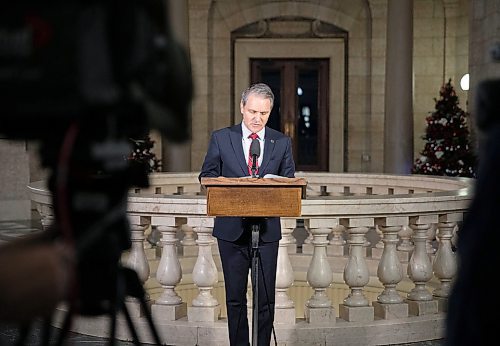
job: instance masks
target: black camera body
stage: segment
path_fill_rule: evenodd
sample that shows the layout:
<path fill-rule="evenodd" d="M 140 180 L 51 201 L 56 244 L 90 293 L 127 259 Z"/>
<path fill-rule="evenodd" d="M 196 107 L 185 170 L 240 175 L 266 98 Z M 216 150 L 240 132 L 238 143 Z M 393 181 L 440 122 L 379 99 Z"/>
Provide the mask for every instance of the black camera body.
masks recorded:
<path fill-rule="evenodd" d="M 190 124 L 188 106 L 192 96 L 191 74 L 188 56 L 179 44 L 173 39 L 166 21 L 167 10 L 163 0 L 20 0 L 13 2 L 2 2 L 0 8 L 0 133 L 12 138 L 42 139 L 58 131 L 62 132 L 73 121 L 91 122 L 97 127 L 109 116 L 115 116 L 125 132 L 155 128 L 173 141 L 182 141 L 188 139 Z"/>
<path fill-rule="evenodd" d="M 152 129 L 156 129 L 172 142 L 182 142 L 190 138 L 189 107 L 193 92 L 189 57 L 183 47 L 175 41 L 170 32 L 167 19 L 167 6 L 163 0 L 19 0 L 0 3 L 0 134 L 12 139 L 39 140 L 41 163 L 50 169 L 49 185 L 55 216 L 51 234 L 73 244 L 77 254 L 78 310 L 90 314 L 105 313 L 110 299 L 116 296 L 119 262 L 122 251 L 130 248 L 129 224 L 126 213 L 128 193 L 130 186 L 148 186 L 147 171 L 128 162 L 127 158 L 131 151 L 130 138 L 141 138 Z"/>

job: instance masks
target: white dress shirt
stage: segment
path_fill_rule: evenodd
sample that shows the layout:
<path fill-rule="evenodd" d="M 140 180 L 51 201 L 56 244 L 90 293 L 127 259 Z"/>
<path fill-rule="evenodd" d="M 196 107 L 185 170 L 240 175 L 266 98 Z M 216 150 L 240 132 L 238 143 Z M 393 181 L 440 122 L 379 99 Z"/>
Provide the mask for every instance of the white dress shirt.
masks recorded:
<path fill-rule="evenodd" d="M 246 162 L 248 162 L 249 152 L 252 139 L 248 137 L 253 133 L 245 126 L 245 125 L 242 121 L 242 146 Z M 265 143 L 264 139 L 265 137 L 265 126 L 261 131 L 257 132 L 258 137 L 259 136 L 258 140 L 260 145 L 260 155 L 258 158 L 258 167 L 260 167 L 262 163 L 264 151 Z"/>

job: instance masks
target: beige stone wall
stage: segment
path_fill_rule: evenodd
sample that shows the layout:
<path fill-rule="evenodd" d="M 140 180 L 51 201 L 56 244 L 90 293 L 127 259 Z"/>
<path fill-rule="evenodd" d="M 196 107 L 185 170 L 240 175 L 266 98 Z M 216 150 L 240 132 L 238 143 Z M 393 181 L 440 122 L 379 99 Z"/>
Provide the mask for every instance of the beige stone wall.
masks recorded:
<path fill-rule="evenodd" d="M 462 76 L 468 72 L 468 57 L 466 48 L 468 44 L 467 4 L 463 1 L 457 0 L 415 0 L 414 5 L 414 132 L 414 154 L 416 159 L 425 145 L 421 137 L 425 132 L 426 122 L 425 118 L 435 109 L 435 98 L 439 98 L 440 87 L 451 78 L 458 95 L 460 104 L 463 109 L 467 109 L 467 93 L 460 89 L 459 83 Z"/>
<path fill-rule="evenodd" d="M 500 0 L 486 0 L 476 1 L 470 0 L 470 19 L 469 68 L 471 76 L 471 88 L 469 92 L 469 102 L 471 110 L 474 110 L 475 92 L 478 83 L 485 79 L 494 78 L 500 78 L 500 62 L 494 62 L 491 57 L 490 50 L 494 44 L 500 42 Z"/>
<path fill-rule="evenodd" d="M 196 96 L 193 108 L 193 139 L 191 165 L 195 171 L 201 165 L 207 145 L 210 132 L 215 129 L 237 123 L 240 119 L 238 114 L 234 114 L 234 106 L 239 96 L 234 87 L 232 76 L 235 72 L 232 57 L 231 32 L 251 23 L 264 19 L 287 16 L 317 19 L 338 26 L 348 32 L 347 86 L 345 98 L 347 145 L 343 148 L 347 156 L 347 161 L 343 169 L 353 172 L 383 172 L 384 136 L 384 127 L 384 101 L 387 0 L 345 1 L 331 2 L 301 1 L 264 1 L 250 0 L 243 2 L 224 0 L 213 2 L 202 0 L 193 0 L 189 2 L 190 12 L 190 46 L 195 77 Z M 434 98 L 438 97 L 441 84 L 450 78 L 456 86 L 463 107 L 467 108 L 467 94 L 459 88 L 459 79 L 468 69 L 468 2 L 464 0 L 414 0 L 414 152 L 416 157 L 424 145 L 420 137 L 425 133 L 425 118 L 434 108 Z M 330 151 L 335 152 L 335 142 L 329 141 Z M 332 104 L 344 100 L 329 100 Z M 332 114 L 329 120 L 335 121 Z"/>
<path fill-rule="evenodd" d="M 349 41 L 348 64 L 354 67 L 347 70 L 348 95 L 353 98 L 347 103 L 353 105 L 353 110 L 347 109 L 348 128 L 349 136 L 347 140 L 348 171 L 370 171 L 371 157 L 371 105 L 371 81 L 370 77 L 371 61 L 369 57 L 371 53 L 369 36 L 371 19 L 367 2 L 360 0 L 319 4 L 314 1 L 251 1 L 239 2 L 227 0 L 214 2 L 208 7 L 206 1 L 189 1 L 190 11 L 190 46 L 193 62 L 193 69 L 195 76 L 196 96 L 193 108 L 193 126 L 192 167 L 200 167 L 208 142 L 208 137 L 211 131 L 218 128 L 231 125 L 240 121 L 240 114 L 234 114 L 234 102 L 239 96 L 231 86 L 234 68 L 232 59 L 231 32 L 262 19 L 282 17 L 302 17 L 319 20 L 339 27 L 349 32 Z M 330 140 L 330 150 L 335 153 L 334 140 Z M 344 102 L 344 97 L 329 102 Z M 209 56 L 197 56 L 206 52 Z M 368 159 L 362 161 L 363 156 Z"/>
<path fill-rule="evenodd" d="M 384 136 L 396 134 L 384 133 L 384 106 L 387 5 L 388 0 L 341 0 L 337 1 L 297 0 L 247 0 L 243 1 L 227 0 L 185 0 L 188 6 L 188 41 L 193 71 L 195 94 L 192 104 L 192 135 L 190 163 L 192 171 L 198 171 L 204 158 L 210 134 L 212 130 L 238 122 L 241 116 L 234 113 L 234 104 L 239 95 L 235 95 L 234 77 L 235 69 L 232 58 L 231 32 L 260 20 L 280 17 L 317 19 L 348 31 L 345 96 L 342 100 L 334 99 L 329 102 L 343 102 L 341 113 L 345 110 L 346 146 L 341 149 L 347 156 L 347 163 L 344 169 L 351 172 L 383 172 Z M 461 107 L 473 112 L 475 88 L 480 81 L 487 78 L 500 77 L 500 63 L 493 63 L 489 51 L 494 43 L 500 41 L 500 0 L 414 0 L 414 49 L 413 53 L 414 91 L 414 151 L 415 157 L 424 146 L 420 137 L 425 131 L 425 118 L 434 108 L 441 84 L 451 78 L 459 97 Z M 18 188 L 14 191 L 8 190 L 15 185 L 20 186 L 18 177 L 23 177 L 22 182 L 45 177 L 45 172 L 39 168 L 35 151 L 29 151 L 29 164 L 21 164 L 25 158 L 25 152 L 19 152 L 21 160 L 3 166 L 0 173 L 5 190 L 0 194 L 0 200 L 25 198 L 24 192 Z M 465 72 L 471 73 L 471 88 L 467 93 L 459 88 L 460 79 Z M 0 150 L 7 154 L 12 148 L 12 144 L 2 141 Z M 335 139 L 329 139 L 330 152 L 337 150 Z M 296 30 L 291 26 L 285 26 L 279 30 Z M 15 167 L 16 175 L 7 166 Z M 330 117 L 338 116 L 338 109 Z"/>

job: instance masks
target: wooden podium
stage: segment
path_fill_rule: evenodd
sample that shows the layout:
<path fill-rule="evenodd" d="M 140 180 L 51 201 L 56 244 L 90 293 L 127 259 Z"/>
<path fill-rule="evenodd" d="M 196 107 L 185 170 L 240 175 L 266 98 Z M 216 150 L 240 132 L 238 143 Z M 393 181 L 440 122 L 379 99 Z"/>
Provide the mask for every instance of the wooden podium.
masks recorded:
<path fill-rule="evenodd" d="M 305 197 L 306 180 L 302 178 L 227 178 L 223 177 L 213 178 L 201 178 L 201 184 L 207 188 L 207 216 L 228 216 L 247 217 L 253 220 L 251 228 L 252 261 L 251 272 L 253 296 L 252 345 L 257 345 L 258 335 L 258 318 L 257 303 L 259 299 L 259 266 L 262 266 L 259 253 L 259 236 L 260 228 L 258 219 L 268 217 L 296 217 L 301 215 L 301 199 Z M 268 311 L 272 310 L 268 304 Z M 269 305 L 269 297 L 267 299 Z"/>
<path fill-rule="evenodd" d="M 207 216 L 214 216 L 264 217 L 296 217 L 301 215 L 301 201 L 305 196 L 305 191 L 307 183 L 304 178 L 287 178 L 283 177 L 275 178 L 226 178 L 224 177 L 212 178 L 201 178 L 201 184 L 207 188 Z M 252 200 L 250 201 L 249 196 L 252 196 Z"/>

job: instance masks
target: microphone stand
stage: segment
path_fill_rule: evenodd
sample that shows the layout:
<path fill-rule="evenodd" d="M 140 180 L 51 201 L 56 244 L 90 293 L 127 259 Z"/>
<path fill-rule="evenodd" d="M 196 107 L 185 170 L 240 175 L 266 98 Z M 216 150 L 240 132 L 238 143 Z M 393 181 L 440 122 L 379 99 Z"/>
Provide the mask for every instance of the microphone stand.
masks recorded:
<path fill-rule="evenodd" d="M 255 219 L 251 227 L 252 229 L 252 265 L 251 272 L 252 270 L 253 298 L 252 328 L 252 345 L 258 345 L 258 331 L 259 325 L 258 321 L 259 309 L 259 285 L 258 281 L 259 261 L 259 239 L 260 229 L 259 220 Z"/>
<path fill-rule="evenodd" d="M 251 226 L 252 234 L 252 265 L 251 269 L 253 292 L 252 291 L 253 298 L 252 329 L 252 345 L 258 345 L 258 332 L 259 296 L 258 272 L 259 270 L 259 243 L 260 227 L 258 219 L 254 218 Z M 251 170 L 252 174 L 252 178 L 256 178 L 256 171 L 257 155 L 253 153 L 252 158 L 252 165 Z"/>

